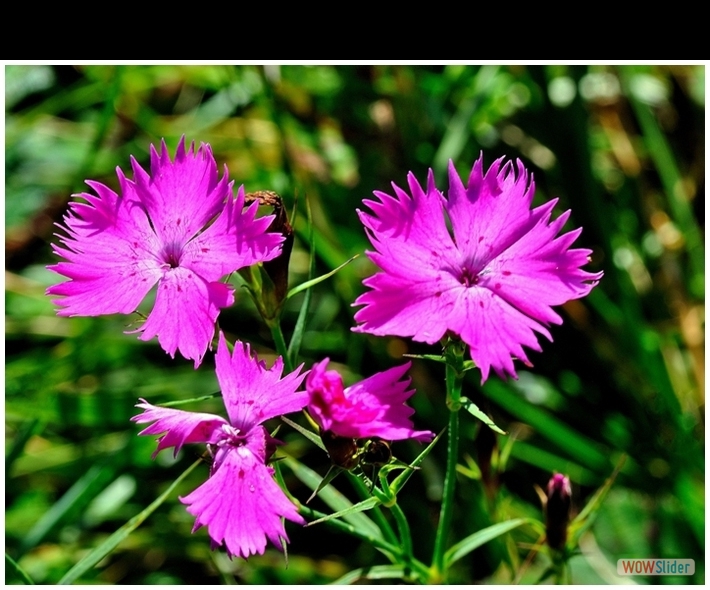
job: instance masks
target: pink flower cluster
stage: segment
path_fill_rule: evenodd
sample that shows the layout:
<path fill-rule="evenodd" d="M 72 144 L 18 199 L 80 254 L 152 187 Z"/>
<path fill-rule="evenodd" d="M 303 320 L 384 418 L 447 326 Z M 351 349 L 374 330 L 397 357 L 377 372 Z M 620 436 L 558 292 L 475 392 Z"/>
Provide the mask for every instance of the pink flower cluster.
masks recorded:
<path fill-rule="evenodd" d="M 221 180 L 209 145 L 186 149 L 183 137 L 172 162 L 163 143 L 159 154 L 151 145 L 151 175 L 132 159 L 134 179 L 130 180 L 117 168 L 121 195 L 98 182 L 87 181 L 96 194 L 83 193 L 71 204 L 62 229 L 67 233 L 53 251 L 65 260 L 48 268 L 69 279 L 48 289 L 63 316 L 89 316 L 135 312 L 150 290 L 157 285 L 155 303 L 145 322 L 136 331 L 144 341 L 157 336 L 160 346 L 173 357 L 176 350 L 199 366 L 213 339 L 219 310 L 234 303 L 233 288 L 219 279 L 243 267 L 278 257 L 283 236 L 267 232 L 272 216 L 256 218 L 256 203 L 245 209 L 243 186 L 234 199 L 226 171 Z M 414 393 L 402 379 L 408 365 L 377 375 L 343 391 L 341 377 L 331 370 L 326 377 L 339 385 L 338 397 L 328 409 L 319 390 L 310 383 L 306 391 L 298 391 L 307 373 L 297 370 L 283 377 L 283 360 L 278 358 L 270 370 L 252 354 L 249 346 L 238 341 L 231 356 L 224 335 L 220 332 L 215 366 L 228 417 L 157 407 L 143 400 L 136 406 L 143 411 L 132 420 L 147 425 L 140 435 L 160 435 L 156 452 L 172 447 L 175 454 L 186 444 L 207 444 L 213 456 L 209 479 L 181 500 L 196 518 L 195 530 L 205 525 L 215 547 L 224 544 L 229 555 L 243 557 L 264 552 L 267 539 L 278 547 L 288 539 L 282 519 L 305 524 L 297 509 L 274 480 L 270 460 L 279 442 L 271 437 L 263 425 L 268 419 L 309 406 L 317 417 L 327 423 L 331 412 L 353 436 L 380 436 L 391 440 L 407 438 L 431 439 L 431 433 L 413 430 L 405 400 Z M 313 382 L 323 374 L 327 359 L 314 367 Z M 377 417 L 365 431 L 362 425 Z"/>
<path fill-rule="evenodd" d="M 485 381 L 491 368 L 501 376 L 514 375 L 513 357 L 528 362 L 522 345 L 539 351 L 536 332 L 551 338 L 546 326 L 562 320 L 550 307 L 587 295 L 602 275 L 581 271 L 589 255 L 586 249 L 569 249 L 581 230 L 558 235 L 570 212 L 550 221 L 555 201 L 530 209 L 535 187 L 519 161 L 516 168 L 499 160 L 484 174 L 479 158 L 465 187 L 451 165 L 447 198 L 435 186 L 431 172 L 425 191 L 410 173 L 408 180 L 411 195 L 393 184 L 394 196 L 376 191 L 377 201 L 364 201 L 373 213 L 358 213 L 375 250 L 368 254 L 381 270 L 363 283 L 370 290 L 357 299 L 356 332 L 402 336 L 433 344 L 450 333 L 464 340 Z M 133 181 L 117 169 L 120 195 L 99 182 L 87 181 L 96 194 L 82 193 L 70 206 L 55 253 L 65 260 L 48 267 L 68 280 L 48 288 L 63 317 L 134 313 L 152 288 L 157 286 L 154 306 L 136 332 L 143 341 L 157 336 L 160 346 L 173 357 L 176 351 L 199 366 L 214 337 L 218 312 L 234 303 L 233 288 L 220 280 L 240 268 L 274 259 L 280 253 L 283 236 L 268 231 L 272 216 L 256 218 L 256 203 L 246 208 L 243 186 L 235 198 L 225 170 L 221 179 L 209 145 L 186 149 L 183 137 L 172 162 L 163 141 L 159 154 L 152 145 L 150 175 L 132 158 Z M 281 357 L 269 368 L 253 354 L 248 344 L 236 341 L 232 354 L 221 331 L 215 357 L 216 372 L 228 418 L 155 406 L 142 399 L 134 422 L 148 425 L 140 435 L 160 435 L 156 452 L 171 447 L 176 455 L 184 444 L 206 444 L 213 458 L 208 480 L 181 500 L 195 519 L 195 530 L 205 525 L 214 547 L 224 545 L 229 556 L 263 554 L 268 540 L 278 547 L 288 539 L 283 520 L 305 524 L 297 508 L 275 480 L 270 460 L 280 442 L 271 437 L 264 424 L 272 418 L 307 408 L 322 430 L 344 438 L 431 441 L 434 433 L 415 429 L 407 402 L 414 392 L 406 375 L 410 362 L 384 371 L 345 388 L 341 375 L 327 368 L 329 358 L 315 364 L 310 372 L 302 372 L 303 365 L 284 377 Z"/>

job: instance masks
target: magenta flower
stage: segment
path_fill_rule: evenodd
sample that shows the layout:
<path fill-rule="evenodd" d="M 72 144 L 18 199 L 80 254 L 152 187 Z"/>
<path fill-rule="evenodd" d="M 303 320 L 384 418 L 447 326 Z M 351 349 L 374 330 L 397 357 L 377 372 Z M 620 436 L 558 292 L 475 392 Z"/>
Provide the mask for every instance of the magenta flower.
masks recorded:
<path fill-rule="evenodd" d="M 308 406 L 309 412 L 324 431 L 330 431 L 339 437 L 356 438 L 366 438 L 377 437 L 391 441 L 411 438 L 426 442 L 430 441 L 435 435 L 429 431 L 415 431 L 410 417 L 415 411 L 406 404 L 406 400 L 414 394 L 414 389 L 408 389 L 411 380 L 403 377 L 412 363 L 408 363 L 376 374 L 344 389 L 341 375 L 336 370 L 325 371 L 330 359 L 326 359 L 314 365 L 306 381 L 306 386 L 310 399 Z"/>
<path fill-rule="evenodd" d="M 482 155 L 474 164 L 467 186 L 463 185 L 451 162 L 449 168 L 449 190 L 447 199 L 436 189 L 431 170 L 425 192 L 410 172 L 408 179 L 411 196 L 393 183 L 395 197 L 379 191 L 374 194 L 380 201 L 363 201 L 374 213 L 358 212 L 376 251 L 367 254 L 382 270 L 363 282 L 369 289 L 353 304 L 365 306 L 355 314 L 356 332 L 411 337 L 416 341 L 434 344 L 448 332 L 457 335 L 469 346 L 472 359 L 481 370 L 483 383 L 487 378 L 491 367 L 501 377 L 516 375 L 512 357 L 529 364 L 522 346 L 541 351 L 535 331 L 552 340 L 547 325 L 562 323 L 562 318 L 550 308 L 587 295 L 604 273 L 590 273 L 581 269 L 588 261 L 591 250 L 569 248 L 580 234 L 579 229 L 557 236 L 570 215 L 569 210 L 551 222 L 551 214 L 557 199 L 531 210 L 535 186 L 521 162 L 517 160 L 517 175 L 511 162 L 502 165 L 502 157 L 483 175 Z"/>
<path fill-rule="evenodd" d="M 207 443 L 214 454 L 210 477 L 205 483 L 180 500 L 188 506 L 187 511 L 196 517 L 194 531 L 205 525 L 215 548 L 224 544 L 229 555 L 247 558 L 250 554 L 264 554 L 267 539 L 280 549 L 282 539 L 288 541 L 282 518 L 301 524 L 305 522 L 273 478 L 274 469 L 267 464 L 278 443 L 261 424 L 270 418 L 302 409 L 308 401 L 308 393 L 297 390 L 306 374 L 298 374 L 302 367 L 282 378 L 283 362 L 279 356 L 270 370 L 256 358 L 252 358 L 249 346 L 237 341 L 231 357 L 224 337 L 221 333 L 216 358 L 216 370 L 229 420 L 216 415 L 156 407 L 143 400 L 137 406 L 144 412 L 131 419 L 138 423 L 154 422 L 138 434 L 145 435 L 162 434 L 155 453 L 173 446 L 175 455 L 185 443 Z"/>
<path fill-rule="evenodd" d="M 163 140 L 160 154 L 151 146 L 151 176 L 131 157 L 135 180 L 128 180 L 117 167 L 121 196 L 100 182 L 86 181 L 98 196 L 86 193 L 79 194 L 86 202 L 72 202 L 64 220 L 67 237 L 60 238 L 65 247 L 53 245 L 54 252 L 67 261 L 47 267 L 70 280 L 48 288 L 47 293 L 64 297 L 53 302 L 61 307 L 59 316 L 93 316 L 117 313 L 132 314 L 154 285 L 158 285 L 154 306 L 147 319 L 135 332 L 142 332 L 140 339 L 147 341 L 157 335 L 160 346 L 173 357 L 176 350 L 199 365 L 214 336 L 216 319 L 220 309 L 234 304 L 233 287 L 218 281 L 226 275 L 246 266 L 277 257 L 283 236 L 266 232 L 272 216 L 256 219 L 257 202 L 244 211 L 244 192 L 241 186 L 235 201 L 226 171 L 221 179 L 209 145 L 202 144 L 195 154 L 193 142 L 186 153 L 183 136 L 172 163 Z"/>

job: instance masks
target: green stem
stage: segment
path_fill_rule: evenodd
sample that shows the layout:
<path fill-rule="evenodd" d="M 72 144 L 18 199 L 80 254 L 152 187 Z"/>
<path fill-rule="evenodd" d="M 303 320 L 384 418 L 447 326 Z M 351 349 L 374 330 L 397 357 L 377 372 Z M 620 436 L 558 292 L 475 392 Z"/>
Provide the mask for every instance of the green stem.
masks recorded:
<path fill-rule="evenodd" d="M 397 503 L 396 503 L 389 507 L 395 519 L 398 528 L 403 556 L 407 559 L 407 566 L 411 563 L 413 556 L 413 551 L 411 534 L 409 525 L 405 515 Z"/>
<path fill-rule="evenodd" d="M 392 528 L 383 513 L 379 506 L 375 506 L 370 512 L 375 522 L 382 532 L 387 541 L 396 545 L 398 543 L 398 539 Z M 366 485 L 354 474 L 348 472 L 349 479 L 354 487 L 355 487 L 361 499 L 366 499 L 371 497 Z"/>
<path fill-rule="evenodd" d="M 389 557 L 393 563 L 398 563 L 403 556 L 402 548 L 395 544 L 389 543 L 381 539 L 370 536 L 366 532 L 359 530 L 351 524 L 338 519 L 327 520 L 326 525 L 366 541 Z M 298 508 L 300 514 L 306 518 L 315 519 L 323 518 L 328 515 L 321 512 L 309 508 L 301 504 Z M 428 570 L 425 565 L 415 559 L 411 559 L 410 563 L 413 570 L 422 580 L 426 580 L 428 575 Z"/>
<path fill-rule="evenodd" d="M 439 522 L 435 542 L 431 573 L 431 583 L 441 583 L 446 581 L 446 573 L 445 554 L 453 516 L 459 436 L 459 410 L 461 406 L 461 397 L 463 374 L 461 370 L 463 361 L 463 347 L 453 344 L 447 352 L 446 376 L 447 396 L 446 404 L 450 411 L 448 429 L 447 464 Z"/>
<path fill-rule="evenodd" d="M 555 551 L 553 557 L 554 581 L 555 585 L 569 585 L 570 583 L 569 571 L 567 566 L 565 553 L 561 552 Z"/>
<path fill-rule="evenodd" d="M 293 367 L 288 352 L 288 350 L 282 330 L 278 319 L 272 322 L 268 322 L 277 352 L 282 357 L 286 374 L 293 371 Z"/>
<path fill-rule="evenodd" d="M 453 515 L 458 445 L 459 415 L 457 411 L 451 411 L 449 418 L 448 432 L 447 465 L 439 523 L 436 535 L 432 568 L 434 577 L 445 581 L 445 568 L 444 557 Z"/>

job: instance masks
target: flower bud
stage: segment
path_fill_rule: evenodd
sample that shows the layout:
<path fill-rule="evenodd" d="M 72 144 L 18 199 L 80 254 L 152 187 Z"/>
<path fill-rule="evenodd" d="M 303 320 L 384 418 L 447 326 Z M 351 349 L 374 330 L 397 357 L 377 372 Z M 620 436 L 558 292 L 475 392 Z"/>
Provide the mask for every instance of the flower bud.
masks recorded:
<path fill-rule="evenodd" d="M 248 269 L 242 275 L 250 286 L 259 312 L 267 323 L 275 321 L 286 298 L 288 291 L 288 275 L 289 263 L 294 241 L 293 229 L 289 222 L 283 202 L 279 195 L 271 191 L 258 191 L 244 195 L 246 204 L 256 201 L 261 205 L 273 207 L 274 217 L 269 227 L 269 231 L 283 236 L 284 240 L 281 245 L 281 253 L 276 257 L 262 263 L 258 270 Z M 258 273 L 259 277 L 253 276 L 254 272 Z"/>
<path fill-rule="evenodd" d="M 546 525 L 547 543 L 552 549 L 561 550 L 565 545 L 567 538 L 567 530 L 569 522 L 571 502 L 571 487 L 570 482 L 567 476 L 558 473 L 553 475 L 548 484 L 547 489 L 546 520 Z"/>

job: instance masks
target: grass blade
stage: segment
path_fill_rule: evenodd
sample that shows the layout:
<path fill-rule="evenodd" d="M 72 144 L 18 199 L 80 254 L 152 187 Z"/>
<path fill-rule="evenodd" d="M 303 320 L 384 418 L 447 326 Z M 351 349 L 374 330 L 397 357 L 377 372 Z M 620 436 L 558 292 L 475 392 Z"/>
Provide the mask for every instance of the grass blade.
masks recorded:
<path fill-rule="evenodd" d="M 359 568 L 351 571 L 346 574 L 332 583 L 334 585 L 349 585 L 363 579 L 371 580 L 386 579 L 406 579 L 408 574 L 404 565 L 381 565 L 364 568 Z"/>
<path fill-rule="evenodd" d="M 18 580 L 27 585 L 34 585 L 34 582 L 28 574 L 6 553 L 5 556 L 6 569 L 5 576 L 5 580 L 6 584 L 14 579 Z"/>
<path fill-rule="evenodd" d="M 289 299 L 300 292 L 318 284 L 329 278 L 360 256 L 360 254 L 356 254 L 333 270 L 318 277 L 305 282 L 289 291 L 286 298 Z"/>
<path fill-rule="evenodd" d="M 109 538 L 91 552 L 67 572 L 57 584 L 64 585 L 72 584 L 86 572 L 100 562 L 104 557 L 110 553 L 151 515 L 170 495 L 175 489 L 194 469 L 203 460 L 199 459 L 195 462 L 184 472 L 153 502 L 145 509 L 112 534 Z"/>
<path fill-rule="evenodd" d="M 522 525 L 530 522 L 531 519 L 519 518 L 508 521 L 502 523 L 498 523 L 477 532 L 467 537 L 454 545 L 446 552 L 444 557 L 447 568 L 460 559 L 479 547 L 492 540 Z"/>
<path fill-rule="evenodd" d="M 416 469 L 406 469 L 398 476 L 397 476 L 390 486 L 391 493 L 396 496 L 414 472 Z M 445 429 L 438 434 L 411 464 L 410 467 L 416 468 L 420 465 L 439 440 L 445 431 Z"/>
<path fill-rule="evenodd" d="M 312 490 L 316 489 L 323 478 L 317 473 L 291 457 L 286 457 L 282 460 L 300 480 Z M 327 486 L 319 492 L 319 498 L 328 505 L 328 507 L 337 512 L 345 511 L 353 507 L 353 504 L 342 494 L 331 486 Z M 366 531 L 369 535 L 379 539 L 383 538 L 382 532 L 370 518 L 361 512 L 347 514 L 343 519 L 355 527 L 361 530 Z"/>
<path fill-rule="evenodd" d="M 307 289 L 300 309 L 291 339 L 288 346 L 288 355 L 291 362 L 292 366 L 296 366 L 301 345 L 312 294 L 312 289 Z M 313 278 L 315 273 L 315 259 L 316 253 L 314 232 L 311 208 L 307 198 L 306 203 L 307 218 L 309 230 L 309 236 L 310 256 L 308 278 L 310 282 Z"/>
<path fill-rule="evenodd" d="M 23 555 L 43 541 L 50 532 L 88 504 L 115 476 L 118 465 L 114 464 L 96 465 L 91 468 L 46 512 L 41 517 L 23 539 L 19 551 L 19 555 Z"/>

